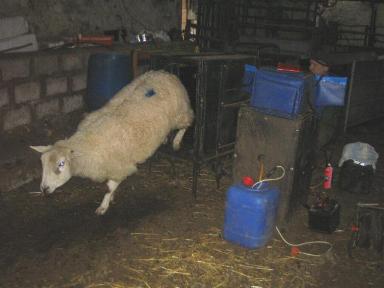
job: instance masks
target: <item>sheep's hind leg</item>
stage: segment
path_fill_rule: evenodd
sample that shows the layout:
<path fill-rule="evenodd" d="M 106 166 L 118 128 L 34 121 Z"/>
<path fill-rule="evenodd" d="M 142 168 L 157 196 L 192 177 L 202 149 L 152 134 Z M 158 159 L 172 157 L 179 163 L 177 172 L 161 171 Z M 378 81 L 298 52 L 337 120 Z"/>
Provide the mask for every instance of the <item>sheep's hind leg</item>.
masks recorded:
<path fill-rule="evenodd" d="M 100 205 L 96 210 L 95 213 L 99 215 L 104 215 L 108 209 L 109 207 L 110 202 L 112 201 L 114 197 L 114 193 L 117 188 L 121 182 L 117 182 L 112 180 L 108 180 L 107 185 L 109 189 L 109 192 L 106 193 Z"/>
<path fill-rule="evenodd" d="M 181 129 L 180 129 L 175 136 L 173 140 L 173 149 L 175 150 L 179 150 L 180 148 L 180 144 L 185 133 L 187 129 L 185 128 Z"/>

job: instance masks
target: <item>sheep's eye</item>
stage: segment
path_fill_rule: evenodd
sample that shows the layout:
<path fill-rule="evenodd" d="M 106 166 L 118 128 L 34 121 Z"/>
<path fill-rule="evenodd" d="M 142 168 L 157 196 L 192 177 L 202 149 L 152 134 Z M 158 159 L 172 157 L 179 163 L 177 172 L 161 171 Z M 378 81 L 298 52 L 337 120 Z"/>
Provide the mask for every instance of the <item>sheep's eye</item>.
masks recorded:
<path fill-rule="evenodd" d="M 59 161 L 58 166 L 58 170 L 61 172 L 63 169 L 65 165 L 65 161 L 64 160 L 60 160 L 62 161 Z"/>

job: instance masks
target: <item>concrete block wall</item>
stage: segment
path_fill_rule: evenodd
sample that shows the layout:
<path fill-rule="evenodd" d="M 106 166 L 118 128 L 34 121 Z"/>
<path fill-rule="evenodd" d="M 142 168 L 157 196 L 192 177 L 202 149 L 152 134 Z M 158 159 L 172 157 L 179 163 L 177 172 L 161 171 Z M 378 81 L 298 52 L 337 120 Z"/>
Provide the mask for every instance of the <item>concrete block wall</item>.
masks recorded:
<path fill-rule="evenodd" d="M 46 117 L 57 117 L 83 108 L 83 98 L 86 92 L 88 58 L 92 51 L 77 49 L 79 50 L 67 50 L 47 52 L 30 53 L 10 55 L 2 55 L 0 58 L 0 134 L 6 132 L 23 125 L 29 125 Z"/>

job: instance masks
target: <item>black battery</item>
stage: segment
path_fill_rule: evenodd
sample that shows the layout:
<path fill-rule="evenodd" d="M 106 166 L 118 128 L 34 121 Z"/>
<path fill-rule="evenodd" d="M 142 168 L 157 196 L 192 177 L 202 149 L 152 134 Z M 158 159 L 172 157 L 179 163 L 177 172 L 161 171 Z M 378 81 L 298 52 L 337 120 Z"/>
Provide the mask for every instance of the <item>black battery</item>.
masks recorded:
<path fill-rule="evenodd" d="M 330 200 L 326 205 L 322 206 L 313 206 L 309 208 L 308 213 L 308 220 L 309 228 L 316 231 L 330 233 L 334 232 L 338 226 L 340 222 L 340 206 L 338 202 L 334 200 Z"/>

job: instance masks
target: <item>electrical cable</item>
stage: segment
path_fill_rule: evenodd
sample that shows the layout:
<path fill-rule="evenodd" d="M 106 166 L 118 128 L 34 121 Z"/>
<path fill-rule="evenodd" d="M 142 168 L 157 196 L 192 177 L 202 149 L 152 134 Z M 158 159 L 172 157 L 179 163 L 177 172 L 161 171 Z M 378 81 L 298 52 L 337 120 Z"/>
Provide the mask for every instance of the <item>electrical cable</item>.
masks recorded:
<path fill-rule="evenodd" d="M 261 180 L 253 184 L 251 188 L 254 189 L 256 186 L 256 190 L 258 185 L 263 183 L 266 182 L 276 181 L 282 179 L 285 175 L 285 170 L 283 166 L 278 165 L 274 168 L 279 168 L 283 170 L 282 175 L 276 178 L 270 178 Z"/>
<path fill-rule="evenodd" d="M 275 227 L 278 233 L 281 238 L 288 246 L 295 247 L 299 247 L 307 245 L 316 244 L 321 244 L 328 245 L 329 247 L 327 251 L 324 254 L 328 253 L 331 249 L 332 251 L 333 246 L 331 243 L 324 241 L 313 241 L 305 242 L 297 244 L 293 244 L 287 241 L 283 236 L 277 226 Z M 300 254 L 307 255 L 307 256 L 320 257 L 324 255 L 322 254 L 314 254 L 300 251 Z"/>
<path fill-rule="evenodd" d="M 299 247 L 314 244 L 319 244 L 328 245 L 329 247 L 327 251 L 324 253 L 328 253 L 333 247 L 334 246 L 330 243 L 325 241 L 311 241 L 297 244 L 293 244 L 287 241 L 283 236 L 280 231 L 278 227 L 277 226 L 275 227 L 279 235 L 284 242 L 288 245 L 292 247 Z M 281 175 L 279 177 L 275 178 L 270 178 L 264 179 L 253 184 L 251 188 L 253 189 L 257 186 L 265 182 L 277 181 L 278 180 L 282 179 L 285 175 L 285 168 L 282 166 L 278 165 L 274 168 L 279 168 L 283 171 Z M 300 251 L 300 254 L 316 257 L 320 257 L 324 254 L 314 254 Z"/>

